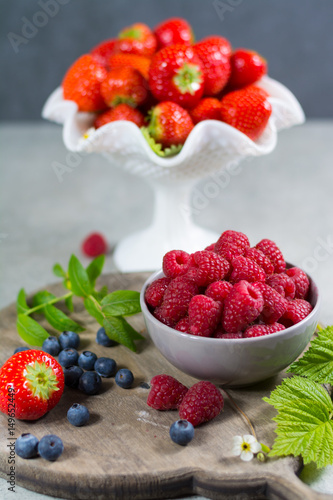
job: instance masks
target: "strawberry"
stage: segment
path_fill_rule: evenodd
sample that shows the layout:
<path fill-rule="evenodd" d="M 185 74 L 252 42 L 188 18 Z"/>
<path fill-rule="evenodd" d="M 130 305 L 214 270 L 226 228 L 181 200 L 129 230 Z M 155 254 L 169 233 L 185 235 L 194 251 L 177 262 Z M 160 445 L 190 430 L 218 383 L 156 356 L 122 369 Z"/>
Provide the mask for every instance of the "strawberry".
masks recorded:
<path fill-rule="evenodd" d="M 231 73 L 229 83 L 230 88 L 235 89 L 241 88 L 250 85 L 254 83 L 267 73 L 267 64 L 265 59 L 261 55 L 254 51 L 240 48 L 240 49 L 235 50 L 231 57 Z"/>
<path fill-rule="evenodd" d="M 184 19 L 180 18 L 171 18 L 164 21 L 154 28 L 154 32 L 157 40 L 158 48 L 160 49 L 170 45 L 179 44 L 192 45 L 194 42 L 194 37 L 192 29 L 188 22 Z"/>
<path fill-rule="evenodd" d="M 77 103 L 79 111 L 93 112 L 102 110 L 106 108 L 105 103 L 101 94 L 101 84 L 105 79 L 107 75 L 107 70 L 98 62 L 94 58 L 91 54 L 85 54 L 75 61 L 66 73 L 62 83 L 64 100 L 71 100 Z"/>
<path fill-rule="evenodd" d="M 139 110 L 132 107 L 127 104 L 123 103 L 113 108 L 110 109 L 101 114 L 95 119 L 94 126 L 96 129 L 106 124 L 114 121 L 123 120 L 130 121 L 134 123 L 139 127 L 144 126 L 145 122 L 145 118 L 143 114 Z"/>
<path fill-rule="evenodd" d="M 160 101 L 172 101 L 185 108 L 190 108 L 195 106 L 199 101 L 203 93 L 204 85 L 204 81 L 202 63 L 195 53 L 193 48 L 185 45 L 173 45 L 164 48 L 157 52 L 152 59 L 149 71 L 149 84 L 152 94 Z"/>
<path fill-rule="evenodd" d="M 113 55 L 115 51 L 115 46 L 117 42 L 117 39 L 110 39 L 102 42 L 90 50 L 90 53 L 96 61 L 106 67 L 108 67 L 108 61 L 112 53 Z"/>
<path fill-rule="evenodd" d="M 125 28 L 120 32 L 118 36 L 118 40 L 115 46 L 116 52 L 141 55 L 143 56 L 150 57 L 155 53 L 157 47 L 157 43 L 156 38 L 154 34 L 147 25 L 140 23 L 136 23 L 132 25 Z"/>
<path fill-rule="evenodd" d="M 207 97 L 200 100 L 198 104 L 193 108 L 189 112 L 194 124 L 196 124 L 203 120 L 212 119 L 217 120 L 221 120 L 221 104 L 219 100 L 215 98 L 211 97 Z"/>
<path fill-rule="evenodd" d="M 153 108 L 151 112 L 150 122 L 148 126 L 148 132 L 153 137 L 156 142 L 161 143 L 163 147 L 168 147 L 175 145 L 183 144 L 194 126 L 191 117 L 187 111 L 177 104 L 169 101 L 165 101 L 160 103 Z"/>
<path fill-rule="evenodd" d="M 220 93 L 227 83 L 231 72 L 230 60 L 231 47 L 229 43 L 225 38 L 217 36 L 211 36 L 213 37 L 208 37 L 197 43 L 193 47 L 195 51 L 202 63 L 205 82 L 204 87 L 204 95 L 211 96 Z"/>
<path fill-rule="evenodd" d="M 149 74 L 149 69 L 151 60 L 147 57 L 141 56 L 134 54 L 125 54 L 119 53 L 121 54 L 113 54 L 109 57 L 108 61 L 108 65 L 110 69 L 117 67 L 125 66 L 129 66 L 134 68 L 138 70 L 146 80 L 148 80 Z"/>
<path fill-rule="evenodd" d="M 267 99 L 267 93 L 254 86 L 250 86 L 229 93 L 224 96 L 221 101 L 221 117 L 223 121 L 241 131 L 254 141 L 258 139 L 263 132 L 267 124 L 272 111 L 271 105 Z"/>
<path fill-rule="evenodd" d="M 27 351 L 19 352 L 10 357 L 5 363 L 0 370 L 0 410 L 6 414 L 15 414 L 15 418 L 26 420 L 35 420 L 41 417 L 54 407 L 59 401 L 64 389 L 64 377 L 62 368 L 58 362 L 50 355 L 43 351 L 31 349 Z"/>
<path fill-rule="evenodd" d="M 116 67 L 108 72 L 106 77 L 101 86 L 101 93 L 107 105 L 111 107 L 121 103 L 126 103 L 130 105 L 135 106 L 142 104 L 146 100 L 148 91 L 146 81 L 140 72 L 132 67 Z"/>

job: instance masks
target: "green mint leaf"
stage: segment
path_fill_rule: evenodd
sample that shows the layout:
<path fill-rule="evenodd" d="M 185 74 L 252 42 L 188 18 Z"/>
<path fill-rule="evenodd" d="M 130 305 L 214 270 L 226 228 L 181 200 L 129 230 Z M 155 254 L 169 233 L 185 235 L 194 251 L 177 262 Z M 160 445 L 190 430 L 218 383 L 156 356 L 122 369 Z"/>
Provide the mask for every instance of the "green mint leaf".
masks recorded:
<path fill-rule="evenodd" d="M 140 293 L 136 291 L 124 290 L 119 290 L 111 293 L 102 299 L 101 304 L 103 313 L 107 316 L 127 316 L 139 313 L 141 311 L 140 302 Z"/>
<path fill-rule="evenodd" d="M 107 334 L 109 338 L 127 347 L 131 350 L 135 352 L 137 351 L 134 341 L 139 334 L 121 317 L 109 317 L 104 319 L 103 325 Z"/>
<path fill-rule="evenodd" d="M 82 265 L 76 256 L 72 255 L 70 259 L 69 264 L 68 273 L 71 284 L 71 289 L 75 295 L 81 297 L 85 297 L 91 295 L 92 287 L 87 272 Z"/>
<path fill-rule="evenodd" d="M 26 298 L 26 294 L 24 289 L 22 288 L 19 292 L 17 298 L 16 307 L 17 305 L 17 313 L 20 314 L 25 312 L 29 310 L 29 306 L 27 305 Z"/>
<path fill-rule="evenodd" d="M 34 306 L 45 304 L 45 306 L 39 311 L 44 314 L 46 319 L 51 326 L 55 329 L 61 332 L 68 330 L 73 331 L 77 333 L 84 331 L 84 328 L 66 315 L 66 314 L 54 306 L 48 304 L 49 301 L 54 299 L 57 297 L 51 293 L 47 291 L 42 291 L 35 294 L 33 298 L 33 302 Z"/>
<path fill-rule="evenodd" d="M 21 338 L 30 345 L 35 346 L 42 346 L 45 339 L 49 337 L 49 333 L 32 318 L 24 314 L 19 314 L 17 320 L 17 330 Z"/>
<path fill-rule="evenodd" d="M 333 326 L 329 326 L 319 332 L 318 336 L 311 342 L 309 348 L 300 359 L 292 364 L 287 371 L 292 372 L 298 375 L 304 376 L 314 381 L 321 383 L 327 383 L 333 385 Z"/>
<path fill-rule="evenodd" d="M 105 260 L 105 255 L 101 255 L 97 257 L 92 261 L 91 262 L 86 269 L 90 282 L 93 288 L 95 285 L 96 279 L 99 277 L 102 272 Z"/>
<path fill-rule="evenodd" d="M 43 291 L 37 292 L 33 297 L 32 301 L 34 307 L 44 304 L 46 304 L 52 300 L 56 299 L 56 296 L 53 294 L 45 290 Z"/>
<path fill-rule="evenodd" d="M 263 399 L 278 410 L 278 415 L 273 419 L 277 424 L 276 432 L 277 436 L 269 456 L 301 455 L 305 464 L 315 461 L 319 468 L 333 464 L 333 404 L 327 392 L 320 384 L 304 378 L 296 376 L 289 379 L 285 379 L 282 384 L 275 389 L 269 398 Z"/>
<path fill-rule="evenodd" d="M 108 295 L 108 288 L 105 286 L 104 286 L 98 291 L 94 290 L 92 293 L 93 297 L 99 302 L 101 302 L 106 295 Z"/>
<path fill-rule="evenodd" d="M 56 263 L 53 267 L 53 272 L 57 277 L 64 278 L 66 277 L 66 273 L 65 271 L 59 263 Z"/>
<path fill-rule="evenodd" d="M 92 299 L 88 297 L 84 299 L 84 306 L 88 313 L 95 318 L 98 323 L 102 326 L 103 326 L 104 316 L 101 311 L 96 305 Z"/>
<path fill-rule="evenodd" d="M 71 312 L 75 311 L 74 310 L 73 301 L 73 296 L 72 296 L 65 298 L 65 302 L 67 309 Z"/>

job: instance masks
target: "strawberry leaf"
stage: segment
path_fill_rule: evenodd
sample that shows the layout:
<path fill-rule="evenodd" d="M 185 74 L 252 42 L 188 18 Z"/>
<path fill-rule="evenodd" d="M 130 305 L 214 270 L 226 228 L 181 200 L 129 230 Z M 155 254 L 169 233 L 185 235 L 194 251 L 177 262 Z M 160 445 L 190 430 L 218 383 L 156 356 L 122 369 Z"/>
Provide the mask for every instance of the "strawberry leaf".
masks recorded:
<path fill-rule="evenodd" d="M 156 142 L 152 136 L 150 135 L 147 127 L 141 127 L 140 129 L 142 133 L 148 144 L 154 153 L 155 153 L 159 156 L 164 157 L 165 155 L 164 151 L 162 149 L 162 144 Z"/>
<path fill-rule="evenodd" d="M 17 320 L 17 330 L 21 338 L 30 345 L 41 346 L 45 339 L 49 337 L 49 333 L 40 325 L 36 321 L 30 317 L 24 314 L 19 314 Z"/>
<path fill-rule="evenodd" d="M 68 273 L 71 284 L 71 289 L 74 294 L 80 297 L 85 297 L 90 295 L 92 291 L 92 286 L 87 272 L 82 265 L 76 256 L 72 255 L 69 262 Z"/>
<path fill-rule="evenodd" d="M 104 297 L 101 302 L 102 308 L 102 312 L 107 316 L 127 316 L 135 314 L 141 312 L 140 301 L 140 293 L 136 291 L 124 290 L 119 290 L 111 293 Z"/>

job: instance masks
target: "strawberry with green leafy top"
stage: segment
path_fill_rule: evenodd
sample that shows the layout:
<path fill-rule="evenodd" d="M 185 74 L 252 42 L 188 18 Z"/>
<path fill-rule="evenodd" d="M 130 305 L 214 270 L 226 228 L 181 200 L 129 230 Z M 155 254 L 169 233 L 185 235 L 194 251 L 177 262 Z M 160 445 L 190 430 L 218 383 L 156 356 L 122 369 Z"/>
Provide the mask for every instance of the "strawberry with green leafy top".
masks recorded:
<path fill-rule="evenodd" d="M 125 28 L 120 32 L 118 36 L 118 40 L 115 47 L 115 51 L 123 53 L 134 54 L 150 57 L 155 53 L 157 47 L 157 43 L 156 38 L 154 34 L 147 25 L 140 23 L 137 23 Z"/>
<path fill-rule="evenodd" d="M 141 104 L 146 100 L 148 93 L 147 81 L 145 79 L 139 71 L 132 67 L 120 66 L 122 67 L 116 67 L 110 70 L 107 75 L 101 86 L 101 93 L 107 105 L 111 107 L 123 103 L 133 106 L 137 106 Z"/>
<path fill-rule="evenodd" d="M 19 352 L 10 357 L 5 363 L 0 370 L 0 409 L 3 413 L 11 415 L 18 419 L 29 420 L 35 420 L 41 417 L 54 407 L 59 401 L 64 389 L 64 379 L 63 370 L 59 363 L 50 355 L 43 351 L 31 349 L 27 351 Z"/>
<path fill-rule="evenodd" d="M 180 44 L 191 45 L 194 43 L 194 35 L 191 27 L 188 22 L 184 19 L 180 18 L 171 18 L 164 21 L 155 27 L 154 31 L 157 41 L 159 49 L 168 46 L 176 44 Z"/>

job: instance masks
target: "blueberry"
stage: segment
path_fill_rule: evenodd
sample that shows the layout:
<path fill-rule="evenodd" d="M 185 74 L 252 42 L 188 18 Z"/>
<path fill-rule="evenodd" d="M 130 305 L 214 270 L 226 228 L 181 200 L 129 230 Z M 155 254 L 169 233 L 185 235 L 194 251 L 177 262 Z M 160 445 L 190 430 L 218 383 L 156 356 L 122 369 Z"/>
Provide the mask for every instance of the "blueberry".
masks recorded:
<path fill-rule="evenodd" d="M 96 338 L 96 342 L 101 345 L 107 347 L 111 347 L 117 345 L 117 342 L 116 342 L 108 337 L 104 328 L 102 326 L 97 332 Z"/>
<path fill-rule="evenodd" d="M 79 380 L 81 376 L 83 373 L 83 369 L 80 367 L 76 365 L 72 365 L 63 369 L 64 377 L 66 386 L 74 388 L 78 387 Z"/>
<path fill-rule="evenodd" d="M 121 369 L 116 373 L 115 380 L 116 384 L 121 387 L 126 389 L 131 387 L 133 383 L 134 379 L 133 373 L 128 369 L 124 368 L 125 369 Z"/>
<path fill-rule="evenodd" d="M 69 409 L 67 413 L 67 418 L 70 423 L 75 426 L 81 426 L 86 425 L 88 421 L 90 416 L 88 408 L 83 405 L 76 403 L 69 408 Z"/>
<path fill-rule="evenodd" d="M 62 453 L 64 449 L 63 442 L 58 436 L 50 434 L 43 437 L 41 439 L 38 446 L 38 451 L 41 457 L 47 460 L 52 461 L 56 460 Z"/>
<path fill-rule="evenodd" d="M 178 444 L 183 446 L 188 444 L 192 440 L 194 436 L 194 427 L 189 421 L 182 419 L 183 420 L 178 420 L 173 423 L 170 428 L 170 436 L 172 441 Z"/>
<path fill-rule="evenodd" d="M 97 359 L 97 355 L 94 353 L 90 351 L 83 351 L 80 355 L 78 359 L 78 365 L 82 368 L 86 370 L 90 371 L 94 370 L 94 365 Z"/>
<path fill-rule="evenodd" d="M 53 336 L 49 336 L 49 337 L 45 339 L 42 345 L 42 350 L 53 356 L 57 356 L 59 353 L 61 349 L 59 342 L 57 337 Z"/>
<path fill-rule="evenodd" d="M 61 351 L 60 351 L 58 360 L 61 366 L 65 367 L 66 368 L 72 365 L 76 365 L 78 361 L 79 355 L 75 348 L 67 348 Z"/>
<path fill-rule="evenodd" d="M 84 393 L 89 395 L 93 395 L 98 393 L 102 385 L 102 380 L 99 374 L 94 371 L 88 371 L 83 373 L 79 380 L 78 388 Z"/>
<path fill-rule="evenodd" d="M 96 361 L 94 365 L 94 369 L 101 377 L 105 377 L 105 378 L 114 376 L 116 374 L 117 366 L 115 360 L 107 357 L 101 357 L 96 360 Z"/>
<path fill-rule="evenodd" d="M 18 437 L 15 444 L 15 448 L 16 454 L 22 458 L 26 459 L 36 457 L 38 454 L 38 445 L 39 441 L 35 436 L 29 433 L 25 433 Z"/>
<path fill-rule="evenodd" d="M 23 347 L 18 347 L 14 350 L 14 354 L 17 354 L 15 353 L 26 351 L 31 349 L 31 348 L 24 346 L 25 347 L 21 346 Z"/>
<path fill-rule="evenodd" d="M 59 338 L 59 342 L 62 350 L 67 348 L 71 348 L 78 349 L 80 342 L 80 338 L 78 334 L 72 331 L 65 331 L 60 334 Z"/>

